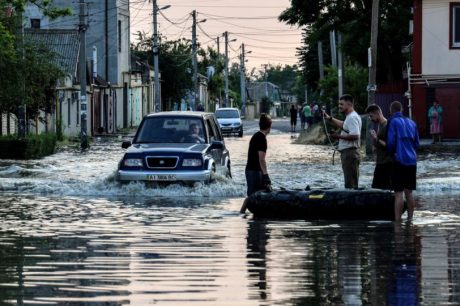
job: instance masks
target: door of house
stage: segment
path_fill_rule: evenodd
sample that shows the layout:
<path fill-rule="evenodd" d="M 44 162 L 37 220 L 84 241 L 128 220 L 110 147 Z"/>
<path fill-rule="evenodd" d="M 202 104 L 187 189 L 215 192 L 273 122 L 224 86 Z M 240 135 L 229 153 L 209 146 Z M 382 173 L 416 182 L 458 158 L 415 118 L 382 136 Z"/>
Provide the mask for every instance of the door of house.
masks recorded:
<path fill-rule="evenodd" d="M 436 97 L 443 108 L 443 138 L 460 138 L 460 87 L 456 88 L 436 88 Z M 428 106 L 431 107 L 431 105 Z"/>

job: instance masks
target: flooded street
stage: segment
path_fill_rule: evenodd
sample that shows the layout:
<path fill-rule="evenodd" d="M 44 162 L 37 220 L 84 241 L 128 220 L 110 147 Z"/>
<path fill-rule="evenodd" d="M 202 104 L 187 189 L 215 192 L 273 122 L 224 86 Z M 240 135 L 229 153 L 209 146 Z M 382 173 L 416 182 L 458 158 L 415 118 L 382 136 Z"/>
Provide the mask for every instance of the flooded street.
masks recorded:
<path fill-rule="evenodd" d="M 122 155 L 121 140 L 98 139 L 87 153 L 69 149 L 40 160 L 24 161 L 0 160 L 0 304 L 25 305 L 148 305 L 157 304 L 180 305 L 411 305 L 460 305 L 460 160 L 457 154 L 425 155 L 420 157 L 418 168 L 417 206 L 413 223 L 395 224 L 391 222 L 325 222 L 254 220 L 251 214 L 244 216 L 238 213 L 246 192 L 244 170 L 249 139 L 256 130 L 255 125 L 247 127 L 244 138 L 226 138 L 232 162 L 233 180 L 220 177 L 211 185 L 197 184 L 193 187 L 175 185 L 159 188 L 147 188 L 142 184 L 118 185 L 113 176 Z M 268 137 L 268 169 L 275 188 L 342 187 L 343 179 L 339 156 L 332 165 L 332 147 L 293 144 L 290 134 L 276 129 Z M 361 164 L 360 186 L 370 187 L 375 163 L 367 161 Z"/>

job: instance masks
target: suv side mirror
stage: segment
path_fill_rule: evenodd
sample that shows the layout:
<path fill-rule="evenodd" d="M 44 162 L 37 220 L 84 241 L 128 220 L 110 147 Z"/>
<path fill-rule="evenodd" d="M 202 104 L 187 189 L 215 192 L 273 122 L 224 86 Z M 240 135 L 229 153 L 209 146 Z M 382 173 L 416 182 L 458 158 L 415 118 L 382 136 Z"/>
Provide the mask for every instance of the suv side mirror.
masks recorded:
<path fill-rule="evenodd" d="M 130 142 L 132 141 L 123 141 L 121 147 L 124 149 L 126 149 L 130 147 L 132 143 Z"/>
<path fill-rule="evenodd" d="M 214 139 L 211 143 L 210 149 L 223 149 L 224 147 L 224 143 L 221 141 L 215 140 Z"/>

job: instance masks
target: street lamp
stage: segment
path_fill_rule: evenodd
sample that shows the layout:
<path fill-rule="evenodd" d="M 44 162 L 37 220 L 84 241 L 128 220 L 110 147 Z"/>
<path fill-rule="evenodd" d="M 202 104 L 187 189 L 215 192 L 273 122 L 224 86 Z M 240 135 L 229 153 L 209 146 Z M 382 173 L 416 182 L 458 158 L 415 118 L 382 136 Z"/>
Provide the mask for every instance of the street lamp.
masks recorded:
<path fill-rule="evenodd" d="M 158 6 L 156 0 L 153 0 L 153 48 L 152 48 L 154 63 L 154 112 L 161 112 L 161 104 L 159 75 L 158 52 L 159 54 L 158 43 L 157 17 L 158 11 L 166 9 L 172 5 L 166 5 L 160 8 Z"/>

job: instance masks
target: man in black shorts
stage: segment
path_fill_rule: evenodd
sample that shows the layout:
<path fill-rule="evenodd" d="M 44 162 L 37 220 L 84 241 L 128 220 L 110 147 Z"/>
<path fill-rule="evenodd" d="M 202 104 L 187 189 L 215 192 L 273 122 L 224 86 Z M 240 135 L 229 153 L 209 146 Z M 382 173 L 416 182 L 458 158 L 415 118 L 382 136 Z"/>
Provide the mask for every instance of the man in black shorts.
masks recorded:
<path fill-rule="evenodd" d="M 265 114 L 261 114 L 259 122 L 260 130 L 253 135 L 249 143 L 248 156 L 245 173 L 247 184 L 247 197 L 258 191 L 271 186 L 271 181 L 268 174 L 266 160 L 267 143 L 266 136 L 270 133 L 272 121 L 269 115 Z M 247 198 L 246 198 L 240 210 L 241 213 L 246 212 Z"/>
<path fill-rule="evenodd" d="M 378 125 L 377 130 L 371 130 L 370 133 L 373 140 L 376 156 L 376 164 L 372 184 L 372 188 L 381 189 L 391 189 L 392 160 L 391 154 L 387 151 L 386 144 L 386 140 L 387 120 L 384 116 L 379 106 L 375 104 L 367 106 L 366 112 L 368 115 L 370 120 Z"/>
<path fill-rule="evenodd" d="M 408 209 L 408 220 L 412 220 L 415 207 L 415 202 L 411 191 L 416 190 L 416 176 L 417 156 L 416 151 L 419 146 L 419 139 L 417 127 L 414 121 L 402 115 L 402 104 L 395 100 L 390 106 L 390 112 L 392 116 L 387 126 L 387 151 L 392 154 L 394 161 L 392 173 L 392 186 L 395 193 L 395 221 L 399 221 L 403 212 L 404 202 L 403 192 L 406 198 Z"/>

